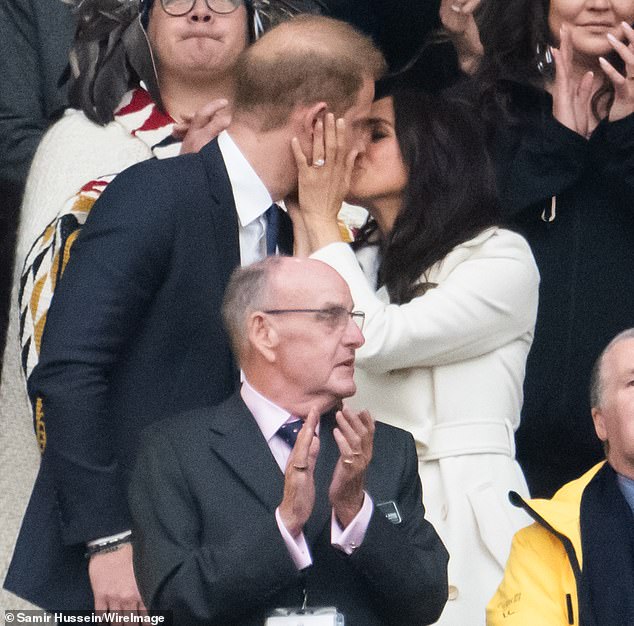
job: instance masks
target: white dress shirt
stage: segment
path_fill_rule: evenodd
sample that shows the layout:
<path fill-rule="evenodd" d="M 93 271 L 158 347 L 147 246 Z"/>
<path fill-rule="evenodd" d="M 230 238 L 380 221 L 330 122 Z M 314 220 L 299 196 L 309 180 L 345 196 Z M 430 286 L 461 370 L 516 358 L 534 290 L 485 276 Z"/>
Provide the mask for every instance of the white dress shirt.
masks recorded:
<path fill-rule="evenodd" d="M 244 378 L 241 390 L 241 396 L 247 407 L 254 417 L 281 471 L 284 472 L 292 449 L 277 433 L 280 427 L 285 423 L 294 421 L 298 418 L 273 403 L 259 393 Z M 358 514 L 344 530 L 340 527 L 333 510 L 331 516 L 331 544 L 349 555 L 360 546 L 364 538 L 374 509 L 372 500 L 369 495 L 365 493 L 363 504 Z M 278 527 L 293 560 L 298 569 L 304 569 L 312 564 L 312 558 L 303 532 L 294 539 L 285 526 L 279 514 L 279 507 L 275 513 Z"/>
<path fill-rule="evenodd" d="M 239 240 L 241 265 L 246 266 L 266 258 L 266 222 L 265 213 L 273 203 L 270 194 L 259 177 L 226 130 L 218 135 L 218 143 L 226 168 L 233 192 L 239 226 Z"/>

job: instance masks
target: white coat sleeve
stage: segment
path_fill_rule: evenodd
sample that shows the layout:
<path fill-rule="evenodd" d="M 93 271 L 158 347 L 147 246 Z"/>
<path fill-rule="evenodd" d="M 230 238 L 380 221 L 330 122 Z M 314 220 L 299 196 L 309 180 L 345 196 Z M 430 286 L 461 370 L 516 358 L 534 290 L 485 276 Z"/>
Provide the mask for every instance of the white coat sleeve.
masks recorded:
<path fill-rule="evenodd" d="M 380 300 L 368 283 L 350 247 L 342 243 L 329 244 L 311 256 L 328 264 L 340 273 L 349 285 L 356 309 L 366 312 L 366 321 L 364 328 L 365 344 L 357 353 L 357 364 L 367 370 L 376 373 L 406 368 L 444 365 L 486 354 L 526 334 L 532 340 L 537 308 L 539 276 L 530 248 L 522 236 L 502 230 L 493 235 L 477 250 L 455 266 L 439 284 L 422 295 L 403 305 L 386 304 Z"/>

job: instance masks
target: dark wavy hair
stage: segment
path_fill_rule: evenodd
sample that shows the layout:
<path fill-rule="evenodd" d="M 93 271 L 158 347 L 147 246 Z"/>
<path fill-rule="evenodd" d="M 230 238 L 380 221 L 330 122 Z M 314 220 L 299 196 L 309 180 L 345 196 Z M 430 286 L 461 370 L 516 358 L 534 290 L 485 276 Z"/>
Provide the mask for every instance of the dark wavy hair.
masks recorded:
<path fill-rule="evenodd" d="M 538 69 L 538 47 L 543 51 L 554 42 L 548 23 L 550 4 L 550 0 L 485 0 L 479 18 L 479 26 L 481 39 L 484 49 L 484 55 L 475 78 L 480 96 L 480 105 L 483 109 L 484 114 L 493 119 L 501 113 L 509 114 L 508 99 L 501 86 L 501 81 L 507 81 L 544 88 L 547 79 Z M 607 96 L 607 107 L 611 106 L 614 97 L 612 83 L 607 78 L 604 84 L 594 95 L 592 101 L 593 113 L 599 118 L 598 109 L 599 101 Z M 617 69 L 622 70 L 623 65 L 618 54 L 612 53 L 606 57 Z"/>
<path fill-rule="evenodd" d="M 472 108 L 465 103 L 445 96 L 426 94 L 399 86 L 392 93 L 395 112 L 395 132 L 408 174 L 408 183 L 404 192 L 402 206 L 391 233 L 381 242 L 382 258 L 379 274 L 379 284 L 386 286 L 392 302 L 402 304 L 425 292 L 432 284 L 419 280 L 431 266 L 445 257 L 453 248 L 477 235 L 485 229 L 500 223 L 500 209 L 493 168 L 486 149 L 481 124 Z M 359 245 L 372 240 L 377 228 L 375 222 L 370 219 L 360 234 Z"/>

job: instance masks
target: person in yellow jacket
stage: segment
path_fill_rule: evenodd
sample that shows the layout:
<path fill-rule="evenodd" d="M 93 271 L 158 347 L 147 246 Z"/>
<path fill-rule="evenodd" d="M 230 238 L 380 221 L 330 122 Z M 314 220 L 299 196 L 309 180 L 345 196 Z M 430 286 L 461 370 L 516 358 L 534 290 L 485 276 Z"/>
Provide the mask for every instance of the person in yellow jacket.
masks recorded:
<path fill-rule="evenodd" d="M 503 580 L 487 607 L 487 626 L 622 626 L 634 624 L 634 473 L 634 329 L 628 329 L 613 339 L 597 360 L 591 384 L 592 415 L 597 436 L 604 442 L 607 461 L 598 464 L 577 479 L 565 484 L 551 500 L 535 499 L 526 501 L 512 491 L 509 496 L 513 504 L 524 509 L 536 522 L 517 532 L 514 537 Z"/>

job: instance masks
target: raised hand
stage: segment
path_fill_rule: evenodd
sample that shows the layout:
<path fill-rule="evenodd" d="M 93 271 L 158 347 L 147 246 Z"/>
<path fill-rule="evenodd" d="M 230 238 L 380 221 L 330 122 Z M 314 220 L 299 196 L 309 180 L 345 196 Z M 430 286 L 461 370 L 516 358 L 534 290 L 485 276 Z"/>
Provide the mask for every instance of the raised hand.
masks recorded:
<path fill-rule="evenodd" d="M 602 68 L 614 86 L 614 100 L 609 112 L 609 121 L 615 121 L 621 119 L 634 112 L 634 31 L 628 23 L 622 22 L 623 31 L 627 40 L 627 44 L 620 41 L 612 35 L 608 34 L 608 40 L 625 64 L 625 77 L 619 72 L 603 57 L 598 58 Z"/>
<path fill-rule="evenodd" d="M 367 411 L 362 411 L 357 414 L 345 407 L 342 411 L 338 411 L 336 417 L 338 427 L 334 429 L 333 434 L 340 452 L 340 457 L 335 468 L 329 491 L 329 498 L 337 519 L 344 529 L 359 512 L 363 504 L 366 470 L 372 458 L 373 450 L 373 440 L 375 427 L 373 419 Z"/>
<path fill-rule="evenodd" d="M 312 156 L 310 165 L 296 138 L 292 139 L 292 147 L 298 169 L 298 183 L 300 208 L 305 216 L 309 214 L 336 221 L 341 205 L 350 185 L 351 172 L 357 155 L 357 151 L 346 152 L 346 130 L 344 118 L 335 119 L 331 112 L 325 115 L 325 123 L 320 120 L 316 122 L 313 137 Z"/>
<path fill-rule="evenodd" d="M 469 74 L 475 71 L 478 63 L 484 52 L 479 35 L 479 30 L 473 15 L 475 11 L 481 3 L 481 0 L 441 0 L 439 15 L 444 28 L 456 48 L 461 68 L 464 72 Z"/>
<path fill-rule="evenodd" d="M 293 537 L 297 537 L 302 531 L 305 524 L 312 512 L 315 500 L 314 470 L 319 450 L 319 439 L 315 434 L 317 424 L 319 420 L 319 414 L 315 409 L 311 409 L 300 431 L 286 466 L 283 498 L 279 508 L 279 513 L 285 527 Z"/>
<path fill-rule="evenodd" d="M 312 154 L 310 164 L 302 151 L 298 139 L 294 137 L 291 144 L 298 170 L 299 209 L 310 245 L 310 252 L 333 242 L 342 240 L 337 219 L 341 206 L 350 184 L 351 174 L 358 151 L 346 149 L 346 128 L 344 119 L 335 119 L 332 113 L 325 115 L 325 124 L 320 120 L 316 122 L 313 138 Z M 294 219 L 292 210 L 289 215 Z"/>
<path fill-rule="evenodd" d="M 560 123 L 586 138 L 588 137 L 596 125 L 596 121 L 591 110 L 591 103 L 594 75 L 592 71 L 586 72 L 580 80 L 575 79 L 572 65 L 573 51 L 569 29 L 565 25 L 560 28 L 560 49 L 553 48 L 552 52 L 555 62 L 556 74 L 551 93 L 553 98 L 553 115 Z"/>
<path fill-rule="evenodd" d="M 133 549 L 131 544 L 126 544 L 113 552 L 97 553 L 90 558 L 88 569 L 90 582 L 94 598 L 95 610 L 122 611 L 142 611 L 146 610 L 140 595 L 133 570 Z"/>
<path fill-rule="evenodd" d="M 217 99 L 210 102 L 197 111 L 193 116 L 185 116 L 180 123 L 175 124 L 172 135 L 179 139 L 182 139 L 181 154 L 197 152 L 210 141 L 216 137 L 220 132 L 228 127 L 231 121 L 231 116 L 226 99 Z"/>

